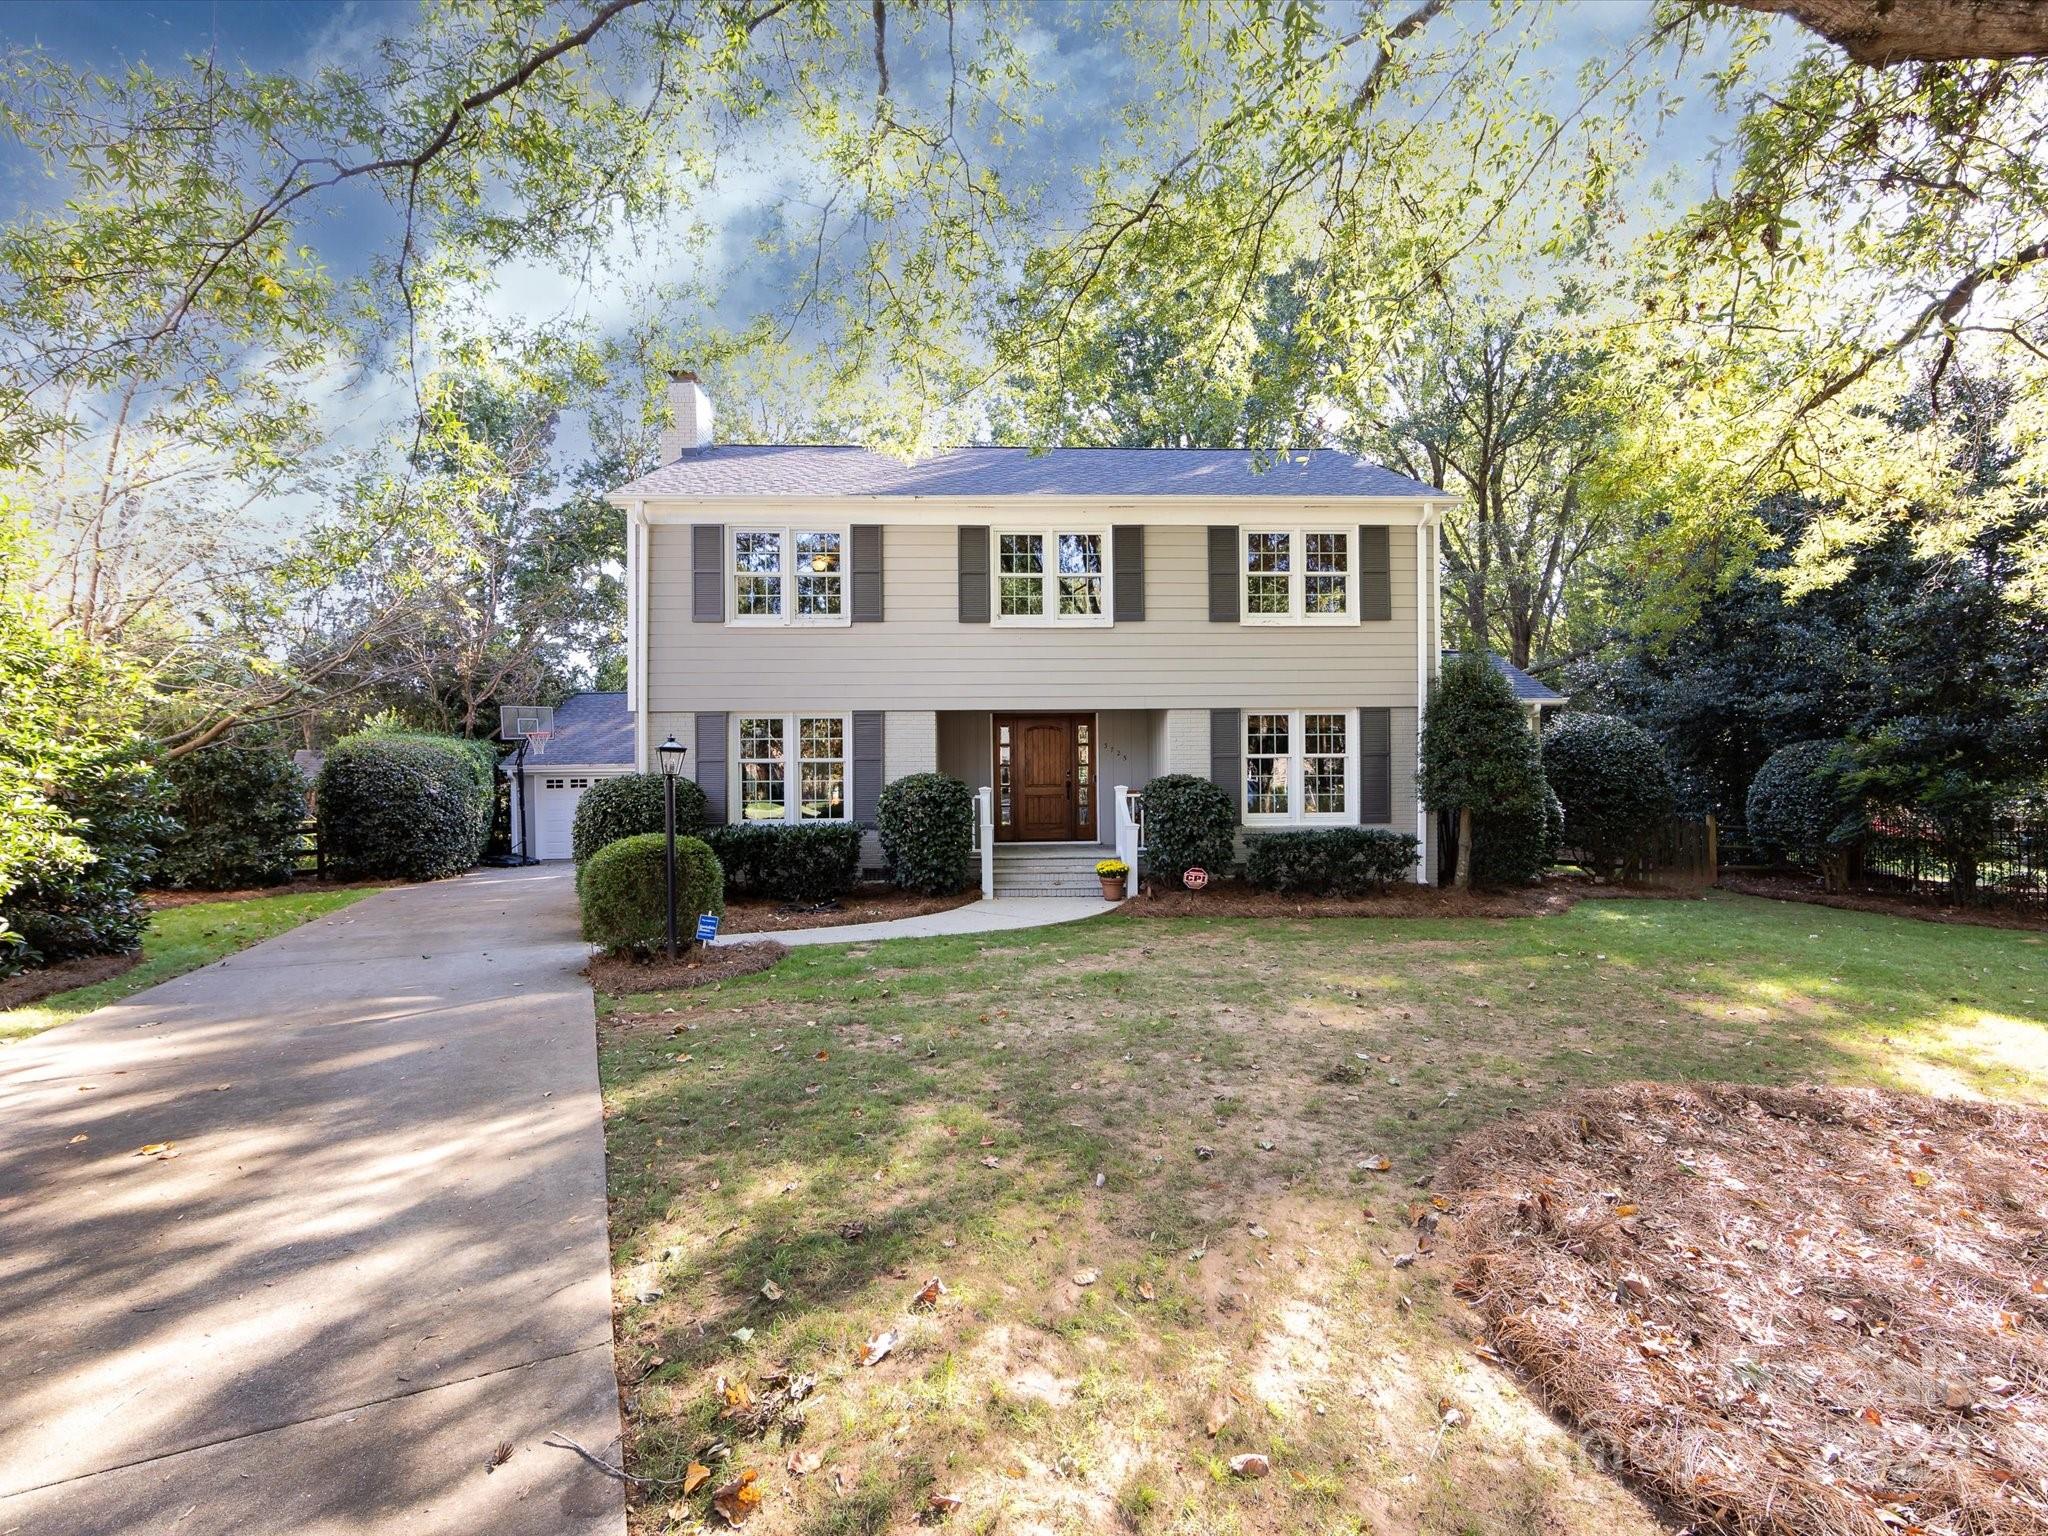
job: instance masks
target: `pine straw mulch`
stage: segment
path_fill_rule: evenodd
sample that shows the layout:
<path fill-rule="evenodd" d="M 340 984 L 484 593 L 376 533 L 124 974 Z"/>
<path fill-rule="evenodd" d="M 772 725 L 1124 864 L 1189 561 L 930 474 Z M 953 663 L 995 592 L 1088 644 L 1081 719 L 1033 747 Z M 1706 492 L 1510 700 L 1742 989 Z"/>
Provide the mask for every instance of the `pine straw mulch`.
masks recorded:
<path fill-rule="evenodd" d="M 724 934 L 761 933 L 885 921 L 949 910 L 981 899 L 978 887 L 955 895 L 929 896 L 891 886 L 863 886 L 836 900 L 814 906 L 796 906 L 769 899 L 727 897 L 721 929 Z"/>
<path fill-rule="evenodd" d="M 1455 1147 L 1438 1180 L 1451 1252 L 1463 1261 L 1458 1290 L 1478 1309 L 1494 1351 L 1601 1456 L 1688 1519 L 1740 1533 L 1971 1536 L 2048 1532 L 2048 1111 L 1869 1091 L 1632 1084 L 1578 1094 L 1552 1110 L 1489 1125 Z"/>
<path fill-rule="evenodd" d="M 0 979 L 0 1013 L 29 1005 L 56 994 L 110 979 L 138 966 L 144 957 L 139 948 L 122 954 L 83 956 L 24 971 L 14 976 Z"/>
<path fill-rule="evenodd" d="M 593 955 L 582 973 L 598 991 L 612 997 L 709 985 L 771 968 L 789 952 L 785 945 L 769 940 L 739 944 L 695 945 L 671 963 L 662 955 L 643 960 L 630 955 Z"/>
<path fill-rule="evenodd" d="M 1722 873 L 1719 888 L 1753 896 L 1936 922 L 2027 931 L 2048 931 L 2048 910 L 2022 905 L 1962 905 L 1941 903 L 1930 898 L 1864 888 L 1842 892 L 1828 892 L 1819 877 L 1782 872 Z"/>
<path fill-rule="evenodd" d="M 1550 875 L 1539 884 L 1509 889 L 1460 891 L 1447 886 L 1398 885 L 1365 897 L 1309 897 L 1257 889 L 1240 880 L 1217 880 L 1201 891 L 1152 885 L 1118 909 L 1122 914 L 1141 917 L 1350 918 L 1398 918 L 1531 917 L 1560 915 L 1585 898 L 1698 899 L 1698 891 L 1603 883 L 1575 875 Z"/>

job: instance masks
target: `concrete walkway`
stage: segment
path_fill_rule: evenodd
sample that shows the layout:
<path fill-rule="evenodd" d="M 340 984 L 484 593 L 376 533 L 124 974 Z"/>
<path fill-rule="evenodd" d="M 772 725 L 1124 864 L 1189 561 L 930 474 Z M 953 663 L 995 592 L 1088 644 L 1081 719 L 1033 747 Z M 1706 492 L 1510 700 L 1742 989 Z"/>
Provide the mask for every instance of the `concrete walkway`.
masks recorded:
<path fill-rule="evenodd" d="M 1114 911 L 1119 904 L 1092 898 L 1001 898 L 986 899 L 938 912 L 873 923 L 779 931 L 772 934 L 740 933 L 720 937 L 718 944 L 741 944 L 771 937 L 785 945 L 845 944 L 908 938 L 977 934 L 1036 928 L 1082 920 Z"/>
<path fill-rule="evenodd" d="M 619 1484 L 543 1440 L 558 1430 L 616 1461 L 620 1428 L 612 1363 L 604 1169 L 592 1012 L 568 866 L 558 865 L 391 891 L 0 1053 L 0 1536 L 369 1534 L 424 1536 L 620 1536 L 625 1525 Z M 170 1142 L 171 1159 L 137 1151 Z"/>

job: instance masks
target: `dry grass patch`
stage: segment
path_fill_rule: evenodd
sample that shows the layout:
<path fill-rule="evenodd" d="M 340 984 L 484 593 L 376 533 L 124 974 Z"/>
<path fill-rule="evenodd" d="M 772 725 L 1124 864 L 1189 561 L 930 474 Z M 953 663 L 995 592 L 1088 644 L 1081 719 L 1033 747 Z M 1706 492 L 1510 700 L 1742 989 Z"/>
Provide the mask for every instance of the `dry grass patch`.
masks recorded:
<path fill-rule="evenodd" d="M 1634 1084 L 1579 1094 L 1555 1109 L 1488 1127 L 1464 1141 L 1445 1167 L 1465 1290 L 1500 1354 L 1596 1448 L 1673 1509 L 1721 1529 L 1757 1533 L 2048 1532 L 2048 1117 L 2035 1109 L 1871 1091 Z"/>

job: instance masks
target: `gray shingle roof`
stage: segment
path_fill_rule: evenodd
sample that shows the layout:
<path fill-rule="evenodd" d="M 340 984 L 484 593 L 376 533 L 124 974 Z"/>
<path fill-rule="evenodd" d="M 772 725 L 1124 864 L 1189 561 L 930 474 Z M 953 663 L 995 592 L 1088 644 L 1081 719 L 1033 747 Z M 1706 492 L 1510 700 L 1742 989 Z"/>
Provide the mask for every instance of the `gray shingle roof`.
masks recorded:
<path fill-rule="evenodd" d="M 1543 684 L 1530 674 L 1508 662 L 1497 653 L 1490 657 L 1496 668 L 1507 678 L 1518 700 L 1522 702 L 1543 704 L 1567 702 L 1568 696 L 1556 692 Z M 1455 651 L 1445 651 L 1442 658 L 1447 661 L 1454 659 L 1459 653 Z"/>
<path fill-rule="evenodd" d="M 569 696 L 554 707 L 555 734 L 538 757 L 530 753 L 526 762 L 529 769 L 555 764 L 582 766 L 631 766 L 634 754 L 634 719 L 623 692 L 587 692 Z"/>
<path fill-rule="evenodd" d="M 691 451 L 612 493 L 630 498 L 750 496 L 958 497 L 1101 496 L 1442 497 L 1441 491 L 1348 453 L 1325 449 L 1299 451 L 1261 464 L 1257 455 L 1237 450 L 1101 448 L 1057 448 L 1041 453 L 1017 447 L 972 447 L 949 450 L 909 463 L 857 446 L 773 446 L 733 444 Z"/>

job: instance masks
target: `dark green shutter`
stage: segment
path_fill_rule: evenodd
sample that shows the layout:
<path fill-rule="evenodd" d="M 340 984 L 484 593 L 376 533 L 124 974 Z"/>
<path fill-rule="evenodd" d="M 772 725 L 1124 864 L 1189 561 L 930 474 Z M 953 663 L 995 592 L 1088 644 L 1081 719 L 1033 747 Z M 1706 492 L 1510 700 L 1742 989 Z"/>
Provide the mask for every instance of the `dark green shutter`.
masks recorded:
<path fill-rule="evenodd" d="M 1210 780 L 1229 795 L 1234 814 L 1241 822 L 1243 810 L 1242 734 L 1240 712 L 1234 709 L 1211 709 Z"/>
<path fill-rule="evenodd" d="M 696 756 L 696 782 L 706 798 L 708 823 L 715 826 L 726 824 L 728 817 L 727 736 L 728 717 L 726 713 L 700 713 L 695 714 Z"/>
<path fill-rule="evenodd" d="M 1208 531 L 1209 615 L 1211 622 L 1236 623 L 1239 619 L 1241 585 L 1239 530 L 1235 527 L 1212 527 Z"/>
<path fill-rule="evenodd" d="M 850 531 L 851 622 L 856 623 L 877 623 L 883 621 L 883 527 L 879 525 L 854 525 Z"/>
<path fill-rule="evenodd" d="M 991 622 L 990 601 L 990 531 L 988 527 L 960 526 L 958 531 L 958 614 L 960 623 L 968 624 L 986 624 Z"/>
<path fill-rule="evenodd" d="M 1112 528 L 1111 550 L 1114 621 L 1119 623 L 1145 620 L 1145 531 L 1143 525 L 1119 525 Z"/>
<path fill-rule="evenodd" d="M 719 623 L 724 621 L 725 548 L 724 527 L 717 525 L 693 525 L 691 531 L 692 621 L 702 623 Z"/>
<path fill-rule="evenodd" d="M 1382 707 L 1360 708 L 1358 725 L 1359 819 L 1361 824 L 1386 825 L 1393 821 L 1391 709 Z"/>
<path fill-rule="evenodd" d="M 1364 525 L 1358 531 L 1359 619 L 1366 622 L 1392 620 L 1392 583 L 1389 527 L 1385 525 Z"/>
<path fill-rule="evenodd" d="M 852 776 L 851 797 L 852 820 L 862 826 L 874 826 L 878 818 L 878 802 L 884 771 L 885 716 L 881 711 L 856 711 L 852 717 L 852 738 L 850 771 Z"/>

